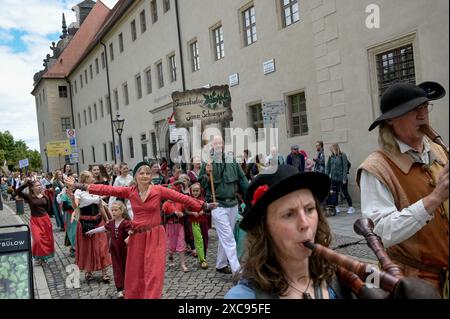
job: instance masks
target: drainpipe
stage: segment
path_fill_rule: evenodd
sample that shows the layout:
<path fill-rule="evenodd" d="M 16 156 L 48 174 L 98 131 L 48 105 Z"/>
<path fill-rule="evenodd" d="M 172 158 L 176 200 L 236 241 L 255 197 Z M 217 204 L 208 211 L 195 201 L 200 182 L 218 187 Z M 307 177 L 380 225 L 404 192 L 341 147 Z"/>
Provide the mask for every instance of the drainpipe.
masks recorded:
<path fill-rule="evenodd" d="M 65 79 L 68 84 L 69 88 L 69 90 L 70 106 L 71 110 L 72 124 L 72 128 L 75 129 L 75 123 L 73 105 L 73 99 L 72 86 L 70 81 L 66 76 Z M 77 172 L 78 177 L 79 175 L 79 167 L 78 158 L 77 161 L 76 166 Z M 48 158 L 47 156 L 47 160 L 48 162 Z M 48 165 L 47 166 L 48 168 Z"/>
<path fill-rule="evenodd" d="M 110 84 L 109 74 L 108 59 L 106 45 L 102 42 L 100 42 L 102 45 L 104 49 L 105 62 L 106 66 L 107 85 L 108 89 L 108 99 L 106 102 L 108 108 L 109 106 L 110 116 L 110 121 L 112 136 L 112 142 L 114 147 L 113 154 L 114 159 L 114 163 L 117 164 L 117 159 L 115 147 L 116 147 L 115 142 L 114 127 L 113 123 L 112 106 L 112 102 Z"/>
<path fill-rule="evenodd" d="M 185 91 L 186 89 L 185 81 L 184 66 L 184 62 L 182 50 L 182 46 L 181 35 L 179 19 L 178 0 L 175 0 L 176 21 L 177 25 L 178 41 L 179 47 L 179 51 L 181 66 L 181 72 L 182 86 L 182 90 Z"/>

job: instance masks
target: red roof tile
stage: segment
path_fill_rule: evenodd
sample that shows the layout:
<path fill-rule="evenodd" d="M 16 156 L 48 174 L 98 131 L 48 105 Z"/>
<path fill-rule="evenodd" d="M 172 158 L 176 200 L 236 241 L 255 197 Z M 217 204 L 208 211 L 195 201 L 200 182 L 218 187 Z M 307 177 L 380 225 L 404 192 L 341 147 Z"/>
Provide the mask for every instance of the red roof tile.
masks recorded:
<path fill-rule="evenodd" d="M 81 26 L 55 63 L 43 76 L 43 78 L 65 78 L 77 64 L 84 53 L 100 30 L 104 26 L 105 20 L 110 16 L 110 10 L 101 1 L 97 1 L 95 5 Z"/>

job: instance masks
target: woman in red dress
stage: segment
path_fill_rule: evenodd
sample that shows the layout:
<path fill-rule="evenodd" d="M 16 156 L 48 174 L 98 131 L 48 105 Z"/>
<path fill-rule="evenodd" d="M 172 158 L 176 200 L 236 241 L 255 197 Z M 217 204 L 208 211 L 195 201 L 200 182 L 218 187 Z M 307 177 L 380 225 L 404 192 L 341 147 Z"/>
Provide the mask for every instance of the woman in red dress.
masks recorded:
<path fill-rule="evenodd" d="M 75 183 L 73 178 L 67 178 L 66 182 L 69 187 L 88 190 L 91 194 L 108 195 L 123 198 L 128 198 L 133 209 L 134 217 L 128 243 L 127 266 L 125 276 L 125 299 L 145 299 L 161 298 L 162 294 L 166 259 L 166 237 L 165 230 L 161 222 L 161 201 L 170 200 L 188 205 L 199 211 L 203 209 L 212 209 L 218 205 L 216 203 L 208 204 L 159 185 L 151 185 L 151 168 L 148 162 L 139 162 L 133 170 L 133 175 L 136 181 L 136 185 L 129 187 L 117 187 L 91 184 L 87 185 Z"/>
<path fill-rule="evenodd" d="M 48 213 L 51 209 L 51 204 L 49 199 L 45 196 L 43 194 L 45 190 L 39 181 L 25 180 L 23 185 L 16 189 L 15 193 L 25 200 L 29 205 L 31 213 L 30 224 L 32 239 L 32 255 L 36 260 L 36 265 L 41 265 L 54 255 L 54 242 L 52 225 Z M 29 194 L 23 193 L 23 190 L 28 187 L 29 189 Z"/>

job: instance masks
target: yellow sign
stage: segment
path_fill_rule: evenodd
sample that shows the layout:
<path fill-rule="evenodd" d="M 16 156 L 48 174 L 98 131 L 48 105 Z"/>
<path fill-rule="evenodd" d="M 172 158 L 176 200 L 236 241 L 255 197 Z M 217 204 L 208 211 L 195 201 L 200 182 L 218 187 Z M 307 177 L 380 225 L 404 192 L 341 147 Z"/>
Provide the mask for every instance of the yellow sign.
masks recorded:
<path fill-rule="evenodd" d="M 69 142 L 69 140 L 62 140 L 60 141 L 55 141 L 49 142 L 48 141 L 46 151 L 47 149 L 47 156 L 52 157 L 57 157 L 71 154 L 71 148 Z"/>

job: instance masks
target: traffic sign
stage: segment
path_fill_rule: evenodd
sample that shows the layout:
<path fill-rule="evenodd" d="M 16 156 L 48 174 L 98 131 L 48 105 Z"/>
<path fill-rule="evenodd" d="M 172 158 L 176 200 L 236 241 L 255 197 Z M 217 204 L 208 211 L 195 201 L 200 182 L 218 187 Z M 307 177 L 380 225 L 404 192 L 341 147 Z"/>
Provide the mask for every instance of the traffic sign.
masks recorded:
<path fill-rule="evenodd" d="M 52 157 L 56 157 L 64 155 L 69 155 L 71 152 L 71 148 L 68 140 L 63 140 L 59 141 L 55 141 L 49 142 L 47 144 L 47 156 Z"/>
<path fill-rule="evenodd" d="M 70 146 L 76 146 L 76 138 L 72 137 L 70 139 L 69 138 Z"/>
<path fill-rule="evenodd" d="M 20 160 L 19 161 L 19 168 L 29 167 L 27 166 L 29 166 L 29 162 L 27 157 L 26 159 Z"/>
<path fill-rule="evenodd" d="M 73 138 L 77 137 L 76 136 L 76 132 L 75 129 L 67 129 L 66 131 L 66 135 L 68 139 Z"/>

